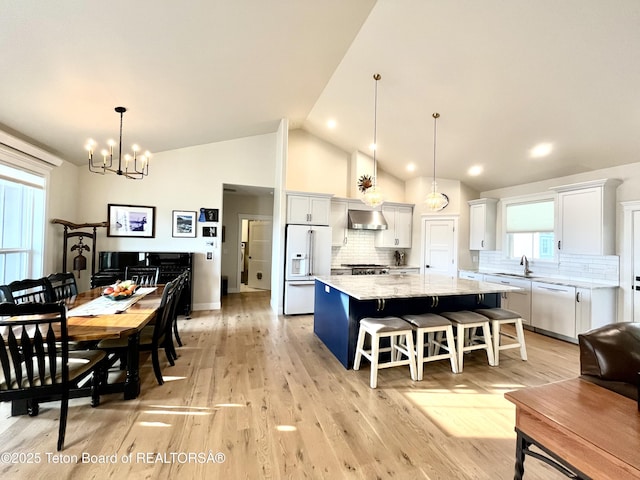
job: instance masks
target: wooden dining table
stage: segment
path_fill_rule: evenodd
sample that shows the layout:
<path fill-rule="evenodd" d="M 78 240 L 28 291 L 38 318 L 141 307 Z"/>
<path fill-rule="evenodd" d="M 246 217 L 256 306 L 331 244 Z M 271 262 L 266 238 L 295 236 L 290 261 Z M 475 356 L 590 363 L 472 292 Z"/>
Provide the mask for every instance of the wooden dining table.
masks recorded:
<path fill-rule="evenodd" d="M 65 300 L 68 309 L 67 328 L 69 341 L 83 342 L 110 339 L 127 338 L 128 342 L 126 372 L 125 380 L 121 383 L 109 383 L 100 387 L 100 393 L 110 393 L 123 392 L 125 400 L 136 398 L 140 392 L 139 361 L 139 334 L 144 327 L 154 320 L 160 304 L 164 285 L 158 285 L 155 290 L 140 298 L 136 303 L 122 311 L 110 314 L 100 314 L 89 316 L 73 316 L 73 309 L 84 305 L 100 297 L 104 287 L 95 288 Z"/>

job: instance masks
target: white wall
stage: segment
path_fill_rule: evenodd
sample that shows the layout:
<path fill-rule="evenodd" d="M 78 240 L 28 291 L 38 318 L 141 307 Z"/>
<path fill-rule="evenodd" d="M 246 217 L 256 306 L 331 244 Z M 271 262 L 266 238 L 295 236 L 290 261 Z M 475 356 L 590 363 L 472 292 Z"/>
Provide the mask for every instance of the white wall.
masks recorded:
<path fill-rule="evenodd" d="M 63 270 L 62 260 L 63 234 L 63 226 L 58 224 L 50 224 L 51 220 L 56 218 L 76 223 L 84 223 L 78 216 L 78 209 L 79 175 L 82 168 L 65 161 L 61 165 L 52 169 L 49 178 L 46 219 L 47 217 L 45 252 L 44 274 L 46 275 Z M 85 252 L 88 270 L 79 273 L 74 271 L 80 288 L 87 289 L 90 284 L 91 252 Z M 66 270 L 70 271 L 73 265 L 72 260 L 75 255 L 68 252 Z M 85 238 L 84 243 L 91 246 L 91 241 Z"/>
<path fill-rule="evenodd" d="M 82 169 L 79 178 L 80 183 L 77 218 L 79 222 L 98 222 L 107 220 L 107 203 L 126 204 L 156 207 L 156 230 L 154 239 L 140 238 L 121 238 L 107 237 L 105 232 L 98 238 L 98 250 L 147 251 L 181 251 L 194 252 L 194 309 L 218 309 L 220 305 L 221 247 L 220 236 L 215 239 L 213 247 L 207 246 L 199 230 L 197 238 L 173 238 L 171 228 L 172 210 L 199 211 L 201 207 L 222 209 L 223 183 L 268 187 L 273 188 L 276 168 L 276 147 L 277 135 L 273 133 L 157 153 L 152 157 L 149 176 L 139 182 L 112 175 L 97 175 Z M 213 261 L 206 261 L 205 251 L 213 251 Z M 224 213 L 221 209 L 220 226 L 224 220 Z"/>
<path fill-rule="evenodd" d="M 337 147 L 301 129 L 293 129 L 288 134 L 288 157 L 286 173 L 286 189 L 305 192 L 326 193 L 332 193 L 338 196 L 346 197 L 348 190 L 348 163 L 350 155 Z"/>
<path fill-rule="evenodd" d="M 349 153 L 301 129 L 296 129 L 289 132 L 288 143 L 288 154 L 286 172 L 286 190 L 308 192 L 332 194 L 338 197 L 347 198 L 360 198 L 360 194 L 357 189 L 357 180 L 359 176 L 365 173 L 373 175 L 373 158 L 360 152 Z M 403 181 L 378 169 L 377 185 L 382 190 L 386 201 L 405 202 L 405 186 Z"/>

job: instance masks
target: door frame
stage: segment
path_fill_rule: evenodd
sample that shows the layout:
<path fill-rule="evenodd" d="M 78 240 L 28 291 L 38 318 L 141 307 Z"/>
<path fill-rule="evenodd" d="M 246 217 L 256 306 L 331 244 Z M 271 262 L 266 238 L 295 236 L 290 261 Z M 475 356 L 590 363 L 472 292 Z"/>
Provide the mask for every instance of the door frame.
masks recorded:
<path fill-rule="evenodd" d="M 236 284 L 233 289 L 229 288 L 229 293 L 236 293 L 240 292 L 241 286 L 241 258 L 242 254 L 241 250 L 242 232 L 242 224 L 243 220 L 266 220 L 272 222 L 272 229 L 273 227 L 273 216 L 268 215 L 246 214 L 238 213 L 238 230 L 237 261 Z M 273 269 L 273 257 L 270 258 L 271 264 L 271 269 Z M 272 242 L 273 240 L 273 229 L 272 231 Z"/>
<path fill-rule="evenodd" d="M 443 221 L 441 220 L 453 221 L 454 229 L 453 242 L 454 240 L 453 253 L 454 264 L 452 268 L 457 274 L 458 268 L 458 249 L 459 241 L 458 237 L 459 229 L 458 225 L 459 221 L 459 215 L 421 215 L 421 232 L 420 255 L 421 262 L 420 269 L 420 273 L 424 275 L 425 273 L 425 264 L 426 232 L 427 221 Z"/>
<path fill-rule="evenodd" d="M 627 201 L 621 203 L 623 210 L 623 247 L 620 258 L 621 265 L 620 284 L 622 299 L 618 298 L 618 302 L 622 301 L 622 319 L 619 315 L 616 321 L 633 321 L 634 317 L 634 292 L 633 288 L 634 278 L 634 259 L 640 252 L 634 252 L 634 237 L 633 239 L 634 223 L 633 218 L 635 213 L 640 211 L 640 201 Z"/>

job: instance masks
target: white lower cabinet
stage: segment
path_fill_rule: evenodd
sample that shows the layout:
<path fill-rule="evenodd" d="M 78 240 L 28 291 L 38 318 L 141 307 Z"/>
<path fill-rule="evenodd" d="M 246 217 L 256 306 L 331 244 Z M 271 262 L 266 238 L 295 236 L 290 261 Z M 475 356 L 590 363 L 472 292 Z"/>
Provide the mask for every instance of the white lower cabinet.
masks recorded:
<path fill-rule="evenodd" d="M 576 287 L 545 283 L 533 281 L 531 284 L 531 326 L 566 337 L 573 339 L 577 338 L 576 329 Z"/>
<path fill-rule="evenodd" d="M 589 330 L 601 327 L 608 324 L 616 322 L 617 310 L 616 304 L 617 298 L 617 288 L 612 287 L 610 288 L 599 288 L 595 289 L 581 288 L 576 288 L 576 336 Z"/>
<path fill-rule="evenodd" d="M 460 270 L 459 273 L 459 278 L 472 280 L 479 281 L 483 281 L 484 277 L 482 273 L 464 270 Z"/>
<path fill-rule="evenodd" d="M 506 278 L 501 276 L 484 275 L 484 282 L 497 283 L 520 288 L 522 290 L 507 292 L 503 292 L 501 300 L 501 307 L 519 313 L 523 321 L 524 325 L 531 325 L 531 280 Z"/>

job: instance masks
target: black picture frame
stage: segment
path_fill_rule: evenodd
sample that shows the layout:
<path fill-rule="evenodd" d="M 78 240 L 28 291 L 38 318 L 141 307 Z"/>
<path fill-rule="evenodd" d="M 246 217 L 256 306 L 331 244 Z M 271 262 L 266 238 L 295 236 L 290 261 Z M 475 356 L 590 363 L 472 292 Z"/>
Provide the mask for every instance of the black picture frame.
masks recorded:
<path fill-rule="evenodd" d="M 219 209 L 205 208 L 200 208 L 199 222 L 219 222 Z"/>
<path fill-rule="evenodd" d="M 115 204 L 108 204 L 108 219 L 109 225 L 107 229 L 107 237 L 155 238 L 155 218 L 156 206 L 146 206 Z"/>
<path fill-rule="evenodd" d="M 211 237 L 217 237 L 217 227 L 213 226 L 203 226 L 202 229 L 202 236 L 210 238 Z"/>

